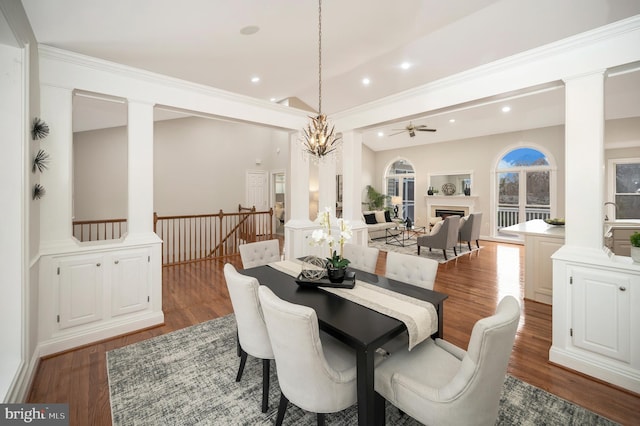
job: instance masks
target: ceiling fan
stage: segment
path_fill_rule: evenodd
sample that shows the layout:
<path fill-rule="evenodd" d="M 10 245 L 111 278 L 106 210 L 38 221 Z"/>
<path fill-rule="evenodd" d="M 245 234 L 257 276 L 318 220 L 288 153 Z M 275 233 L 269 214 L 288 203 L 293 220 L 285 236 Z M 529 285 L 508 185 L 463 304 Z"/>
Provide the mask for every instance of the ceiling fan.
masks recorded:
<path fill-rule="evenodd" d="M 435 132 L 436 130 L 437 129 L 428 128 L 428 126 L 426 125 L 420 125 L 414 126 L 411 122 L 403 129 L 392 129 L 394 130 L 398 130 L 398 132 L 390 134 L 389 136 L 391 136 L 399 134 L 404 132 L 408 132 L 410 137 L 415 137 L 416 133 L 414 132 L 419 131 Z"/>

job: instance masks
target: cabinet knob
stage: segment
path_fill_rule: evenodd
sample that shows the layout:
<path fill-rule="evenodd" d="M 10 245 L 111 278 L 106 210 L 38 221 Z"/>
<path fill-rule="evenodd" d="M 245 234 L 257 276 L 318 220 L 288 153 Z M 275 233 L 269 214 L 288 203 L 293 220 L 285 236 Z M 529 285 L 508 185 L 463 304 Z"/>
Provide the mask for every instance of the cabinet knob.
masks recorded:
<path fill-rule="evenodd" d="M 119 263 L 119 260 L 115 260 L 114 263 L 117 264 Z"/>
<path fill-rule="evenodd" d="M 626 287 L 622 286 L 620 286 L 619 289 L 621 291 L 626 291 Z"/>
<path fill-rule="evenodd" d="M 97 263 L 96 266 L 99 267 L 101 266 L 101 263 Z"/>

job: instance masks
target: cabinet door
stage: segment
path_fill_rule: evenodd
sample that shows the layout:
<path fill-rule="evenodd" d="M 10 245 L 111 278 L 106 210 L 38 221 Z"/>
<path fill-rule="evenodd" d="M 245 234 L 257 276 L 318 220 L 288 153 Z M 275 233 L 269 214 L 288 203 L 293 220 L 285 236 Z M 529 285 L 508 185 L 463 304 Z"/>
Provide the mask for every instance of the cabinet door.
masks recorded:
<path fill-rule="evenodd" d="M 572 272 L 572 324 L 573 344 L 578 347 L 616 359 L 630 362 L 630 334 L 631 330 L 630 305 L 631 277 L 609 271 L 575 268 Z"/>
<path fill-rule="evenodd" d="M 150 282 L 149 263 L 150 251 L 145 249 L 122 252 L 112 257 L 111 294 L 111 313 L 112 317 L 142 310 L 147 308 L 149 301 Z"/>
<path fill-rule="evenodd" d="M 60 329 L 81 325 L 103 319 L 103 273 L 102 256 L 85 256 L 71 260 L 60 260 L 57 265 L 59 291 L 58 298 L 59 307 L 58 320 Z"/>

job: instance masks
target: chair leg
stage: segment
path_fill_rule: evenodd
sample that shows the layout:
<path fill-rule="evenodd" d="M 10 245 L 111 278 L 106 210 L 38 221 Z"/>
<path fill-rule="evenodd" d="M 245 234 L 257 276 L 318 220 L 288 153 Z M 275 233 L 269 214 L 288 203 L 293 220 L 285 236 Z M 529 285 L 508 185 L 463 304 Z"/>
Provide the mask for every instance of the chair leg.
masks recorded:
<path fill-rule="evenodd" d="M 443 249 L 444 259 L 447 260 L 448 260 L 446 250 L 447 249 Z"/>
<path fill-rule="evenodd" d="M 377 392 L 375 391 L 374 402 L 376 425 L 379 426 L 381 425 L 384 426 L 385 422 L 385 418 L 386 402 L 385 398 Z"/>
<path fill-rule="evenodd" d="M 279 403 L 277 417 L 276 422 L 276 426 L 281 426 L 284 418 L 288 403 L 288 399 L 286 398 L 282 392 L 281 391 L 280 401 Z"/>
<path fill-rule="evenodd" d="M 418 245 L 417 248 L 417 254 L 420 255 L 420 250 L 421 246 Z"/>
<path fill-rule="evenodd" d="M 472 250 L 471 245 L 471 241 L 468 241 L 468 246 L 470 252 Z"/>
<path fill-rule="evenodd" d="M 241 348 L 239 340 L 239 336 L 238 332 L 236 332 L 236 336 L 237 352 L 237 356 L 240 357 L 241 355 Z"/>
<path fill-rule="evenodd" d="M 237 375 L 236 380 L 238 383 L 241 379 L 245 365 L 247 358 L 247 354 L 244 350 L 240 349 L 241 351 L 241 355 L 240 364 Z"/>
<path fill-rule="evenodd" d="M 479 240 L 476 240 L 476 245 L 478 249 L 480 248 L 479 245 Z"/>
<path fill-rule="evenodd" d="M 457 253 L 455 245 L 453 246 L 454 256 L 457 256 Z"/>
<path fill-rule="evenodd" d="M 325 414 L 323 413 L 317 413 L 317 425 L 320 426 L 324 426 L 325 424 Z"/>
<path fill-rule="evenodd" d="M 262 393 L 263 391 L 262 398 L 262 413 L 266 413 L 268 409 L 268 399 L 270 380 L 270 359 L 263 359 L 263 386 Z"/>

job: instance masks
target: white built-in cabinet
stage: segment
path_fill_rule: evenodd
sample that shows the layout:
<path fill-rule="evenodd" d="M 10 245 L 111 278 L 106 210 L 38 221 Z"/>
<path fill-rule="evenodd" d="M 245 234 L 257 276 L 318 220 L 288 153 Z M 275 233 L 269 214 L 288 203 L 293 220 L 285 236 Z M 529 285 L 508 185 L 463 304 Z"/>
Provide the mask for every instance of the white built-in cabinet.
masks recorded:
<path fill-rule="evenodd" d="M 150 263 L 151 257 L 149 249 L 131 249 L 115 253 L 105 253 L 85 255 L 65 256 L 57 258 L 55 264 L 58 287 L 58 310 L 57 318 L 60 330 L 146 309 L 150 300 Z"/>
<path fill-rule="evenodd" d="M 631 315 L 630 305 L 632 286 L 638 285 L 638 277 L 606 270 L 570 266 L 568 270 L 571 288 L 572 322 L 570 332 L 572 336 L 574 346 L 615 359 L 630 363 Z"/>
<path fill-rule="evenodd" d="M 103 297 L 104 256 L 99 254 L 84 255 L 58 258 L 54 265 L 56 272 L 55 282 L 57 282 L 57 310 L 56 319 L 59 329 L 64 329 L 102 320 L 104 318 Z"/>
<path fill-rule="evenodd" d="M 42 256 L 41 269 L 39 340 L 41 354 L 45 355 L 162 323 L 164 318 L 161 308 L 161 281 L 160 244 L 144 246 L 86 249 L 80 252 L 67 252 Z"/>
<path fill-rule="evenodd" d="M 549 355 L 550 361 L 606 381 L 638 393 L 640 392 L 640 265 L 633 263 L 629 257 L 609 256 L 604 254 L 586 255 L 566 246 L 553 255 L 553 342 Z"/>

